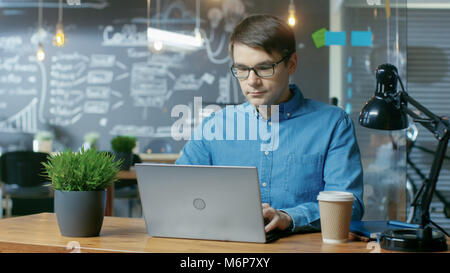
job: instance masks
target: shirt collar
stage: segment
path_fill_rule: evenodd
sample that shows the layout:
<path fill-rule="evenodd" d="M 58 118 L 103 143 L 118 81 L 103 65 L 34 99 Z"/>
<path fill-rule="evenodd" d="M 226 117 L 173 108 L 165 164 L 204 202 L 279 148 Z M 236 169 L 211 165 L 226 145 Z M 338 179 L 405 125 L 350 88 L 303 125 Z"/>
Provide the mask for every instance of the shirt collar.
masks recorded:
<path fill-rule="evenodd" d="M 279 104 L 279 111 L 281 115 L 279 118 L 284 117 L 288 118 L 298 114 L 298 111 L 304 101 L 304 97 L 300 89 L 294 84 L 290 84 L 289 87 L 290 92 L 294 95 L 289 101 L 282 103 Z M 253 113 L 257 116 L 259 115 L 258 114 L 254 106 L 252 105 L 247 101 L 242 106 L 244 111 L 248 111 Z"/>
<path fill-rule="evenodd" d="M 293 97 L 288 101 L 286 102 L 280 103 L 279 108 L 279 112 L 282 113 L 290 113 L 292 114 L 298 110 L 304 99 L 303 95 L 299 88 L 294 84 L 290 84 L 289 87 L 290 92 L 293 93 Z"/>

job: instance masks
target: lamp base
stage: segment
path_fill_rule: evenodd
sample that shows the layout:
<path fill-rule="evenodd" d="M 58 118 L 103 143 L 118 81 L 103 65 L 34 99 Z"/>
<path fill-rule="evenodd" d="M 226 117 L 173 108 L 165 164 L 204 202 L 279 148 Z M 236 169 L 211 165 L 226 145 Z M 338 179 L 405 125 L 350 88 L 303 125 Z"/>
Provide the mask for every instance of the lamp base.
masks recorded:
<path fill-rule="evenodd" d="M 447 243 L 446 236 L 442 233 L 438 231 L 433 231 L 428 227 L 424 229 L 398 229 L 386 230 L 381 234 L 380 243 L 381 248 L 388 250 L 400 251 L 415 252 L 428 252 L 447 251 Z"/>

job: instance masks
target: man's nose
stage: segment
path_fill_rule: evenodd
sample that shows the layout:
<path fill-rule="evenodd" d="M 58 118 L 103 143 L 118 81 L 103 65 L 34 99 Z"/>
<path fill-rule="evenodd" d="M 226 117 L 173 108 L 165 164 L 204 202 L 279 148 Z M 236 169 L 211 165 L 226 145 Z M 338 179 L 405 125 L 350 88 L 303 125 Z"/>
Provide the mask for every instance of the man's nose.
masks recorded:
<path fill-rule="evenodd" d="M 247 81 L 249 86 L 256 86 L 260 84 L 260 80 L 261 80 L 259 76 L 257 76 L 254 70 L 250 70 L 249 72 L 249 76 Z"/>

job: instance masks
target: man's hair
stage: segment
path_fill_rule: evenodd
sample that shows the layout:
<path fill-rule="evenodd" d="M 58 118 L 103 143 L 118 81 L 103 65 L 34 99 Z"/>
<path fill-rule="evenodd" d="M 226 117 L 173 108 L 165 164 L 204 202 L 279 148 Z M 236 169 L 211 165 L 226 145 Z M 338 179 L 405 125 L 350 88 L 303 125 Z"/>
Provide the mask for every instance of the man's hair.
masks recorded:
<path fill-rule="evenodd" d="M 263 14 L 249 16 L 240 21 L 235 27 L 230 36 L 229 43 L 229 52 L 232 59 L 234 58 L 233 54 L 234 52 L 234 44 L 239 43 L 243 44 L 252 48 L 260 48 L 266 51 L 270 56 L 275 52 L 284 57 L 295 52 L 296 44 L 295 35 L 291 27 L 287 23 L 275 16 Z M 288 59 L 284 62 L 287 63 Z"/>

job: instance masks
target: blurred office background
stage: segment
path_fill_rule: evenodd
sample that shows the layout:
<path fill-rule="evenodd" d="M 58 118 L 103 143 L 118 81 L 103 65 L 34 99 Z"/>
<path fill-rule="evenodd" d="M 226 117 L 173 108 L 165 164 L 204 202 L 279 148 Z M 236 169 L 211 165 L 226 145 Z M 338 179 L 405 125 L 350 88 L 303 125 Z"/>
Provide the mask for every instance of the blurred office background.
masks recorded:
<path fill-rule="evenodd" d="M 438 115 L 449 115 L 450 96 L 449 53 L 450 37 L 445 34 L 450 26 L 450 5 L 449 1 L 379 0 L 251 0 L 247 1 L 237 0 L 96 0 L 82 1 L 32 0 L 26 1 L 0 0 L 0 153 L 15 151 L 31 151 L 37 134 L 51 133 L 53 152 L 67 148 L 78 149 L 85 143 L 87 135 L 98 134 L 98 150 L 110 150 L 110 139 L 117 135 L 133 135 L 140 142 L 134 153 L 179 153 L 186 140 L 175 141 L 171 136 L 171 126 L 180 116 L 172 117 L 171 112 L 175 105 L 188 105 L 192 112 L 191 123 L 194 127 L 198 122 L 194 117 L 194 97 L 202 97 L 202 107 L 212 104 L 221 106 L 245 102 L 238 84 L 229 72 L 231 61 L 228 55 L 227 40 L 234 25 L 248 13 L 270 13 L 286 19 L 293 18 L 299 59 L 298 70 L 291 80 L 298 85 L 307 97 L 342 107 L 353 119 L 362 156 L 364 171 L 366 220 L 387 219 L 407 220 L 409 211 L 408 206 L 415 188 L 421 187 L 422 179 L 407 162 L 407 153 L 417 168 L 427 175 L 431 163 L 436 142 L 433 136 L 419 125 L 402 131 L 388 132 L 365 129 L 358 124 L 359 111 L 375 89 L 374 71 L 377 65 L 388 62 L 396 66 L 410 94 Z M 438 193 L 432 205 L 432 220 L 450 230 L 450 220 L 444 212 L 450 198 L 450 161 L 445 160 L 437 187 Z M 13 199 L 13 216 L 53 210 L 52 198 Z M 197 39 L 198 44 L 168 43 L 146 38 L 149 28 L 179 33 Z M 131 198 L 125 193 L 114 202 L 116 216 L 141 217 L 139 199 Z M 64 46 L 55 46 L 55 34 L 62 24 L 64 33 Z M 416 147 L 407 150 L 409 141 L 414 141 Z"/>

